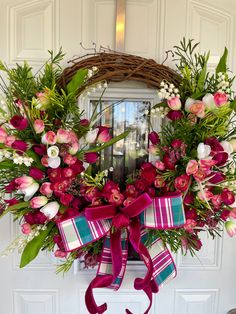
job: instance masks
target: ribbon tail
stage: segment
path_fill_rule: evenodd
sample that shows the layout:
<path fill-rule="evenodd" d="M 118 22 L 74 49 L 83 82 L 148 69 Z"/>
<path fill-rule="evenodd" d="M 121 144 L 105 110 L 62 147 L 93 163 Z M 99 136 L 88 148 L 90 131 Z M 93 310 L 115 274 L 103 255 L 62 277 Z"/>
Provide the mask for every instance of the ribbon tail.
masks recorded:
<path fill-rule="evenodd" d="M 89 313 L 94 314 L 100 314 L 104 313 L 107 309 L 107 304 L 105 303 L 99 306 L 96 304 L 93 293 L 93 288 L 103 288 L 107 287 L 117 289 L 119 288 L 122 281 L 124 275 L 127 256 L 127 232 L 124 236 L 123 234 L 122 237 L 126 236 L 121 242 L 121 231 L 117 230 L 116 232 L 111 234 L 105 238 L 101 259 L 97 274 L 90 284 L 85 294 L 85 302 Z"/>

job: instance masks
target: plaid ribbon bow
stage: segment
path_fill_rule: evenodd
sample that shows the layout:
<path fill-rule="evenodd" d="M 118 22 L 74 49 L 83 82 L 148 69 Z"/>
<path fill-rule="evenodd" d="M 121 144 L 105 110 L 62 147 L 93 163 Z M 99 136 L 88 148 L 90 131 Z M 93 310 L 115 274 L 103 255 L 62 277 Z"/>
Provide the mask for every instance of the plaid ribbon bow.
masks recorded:
<path fill-rule="evenodd" d="M 99 239 L 105 236 L 101 259 L 96 276 L 91 282 L 86 292 L 85 296 L 86 306 L 90 314 L 103 313 L 106 311 L 107 307 L 106 303 L 100 306 L 97 305 L 93 296 L 93 288 L 106 287 L 118 290 L 124 277 L 127 262 L 128 250 L 128 240 L 130 242 L 147 267 L 147 272 L 144 278 L 136 278 L 134 282 L 134 288 L 138 290 L 143 290 L 147 295 L 150 301 L 150 305 L 144 314 L 147 314 L 152 304 L 152 293 L 158 292 L 159 288 L 170 279 L 176 277 L 176 270 L 174 262 L 169 251 L 164 245 L 160 238 L 154 236 L 146 249 L 146 244 L 148 231 L 144 229 L 156 229 L 163 230 L 181 227 L 185 223 L 185 219 L 181 195 L 173 195 L 158 197 L 152 199 L 145 193 L 140 196 L 132 203 L 122 209 L 118 209 L 115 205 L 109 205 L 86 208 L 85 215 L 81 215 L 58 222 L 58 226 L 63 240 L 64 245 L 67 251 L 72 251 L 78 248 L 82 247 Z M 115 231 L 111 232 L 111 226 L 116 226 Z M 127 308 L 126 313 L 132 314 Z"/>

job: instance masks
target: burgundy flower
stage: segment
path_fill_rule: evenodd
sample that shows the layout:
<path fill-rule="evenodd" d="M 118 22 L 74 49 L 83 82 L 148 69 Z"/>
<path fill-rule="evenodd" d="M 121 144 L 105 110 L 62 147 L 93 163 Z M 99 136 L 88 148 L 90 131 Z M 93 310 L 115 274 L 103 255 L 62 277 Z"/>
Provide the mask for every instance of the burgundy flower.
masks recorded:
<path fill-rule="evenodd" d="M 95 152 L 91 152 L 89 153 L 85 153 L 84 158 L 86 162 L 92 164 L 92 163 L 96 163 L 98 159 L 98 154 Z"/>
<path fill-rule="evenodd" d="M 170 120 L 175 121 L 182 118 L 183 116 L 183 115 L 182 111 L 178 110 L 170 110 L 166 116 L 170 119 Z"/>
<path fill-rule="evenodd" d="M 211 173 L 211 177 L 213 174 L 213 177 L 209 179 L 209 182 L 213 184 L 217 184 L 224 181 L 226 177 L 223 173 L 219 172 L 213 172 L 215 173 Z"/>
<path fill-rule="evenodd" d="M 154 198 L 156 196 L 156 192 L 154 188 L 152 187 L 148 187 L 145 191 L 147 194 L 148 192 L 148 195 L 152 198 Z"/>
<path fill-rule="evenodd" d="M 126 187 L 125 193 L 127 197 L 136 197 L 137 195 L 137 191 L 134 185 L 132 184 L 128 184 Z"/>
<path fill-rule="evenodd" d="M 146 189 L 147 185 L 146 181 L 141 179 L 139 181 L 138 179 L 135 183 L 135 186 L 138 190 L 143 191 Z"/>
<path fill-rule="evenodd" d="M 23 141 L 19 140 L 15 140 L 12 145 L 12 148 L 16 150 L 17 150 L 18 153 L 24 152 L 26 151 L 28 147 L 27 143 L 26 143 Z"/>
<path fill-rule="evenodd" d="M 230 214 L 230 211 L 228 210 L 223 210 L 221 214 L 220 218 L 225 221 L 227 220 Z"/>
<path fill-rule="evenodd" d="M 73 199 L 73 195 L 67 193 L 63 193 L 60 197 L 60 202 L 65 206 L 69 206 L 69 205 Z"/>
<path fill-rule="evenodd" d="M 181 140 L 179 139 L 175 139 L 171 142 L 171 146 L 176 149 L 177 149 L 181 148 L 182 144 L 183 144 L 185 143 Z"/>
<path fill-rule="evenodd" d="M 31 212 L 27 213 L 25 216 L 24 214 L 24 218 L 25 222 L 29 223 L 31 225 L 35 224 L 35 219 L 33 218 L 35 218 L 33 213 Z"/>
<path fill-rule="evenodd" d="M 220 166 L 224 166 L 226 163 L 229 157 L 228 153 L 226 152 L 222 152 L 218 153 L 213 156 L 213 160 L 217 161 L 216 162 L 216 165 L 220 167 Z"/>
<path fill-rule="evenodd" d="M 21 130 L 21 131 L 26 129 L 28 125 L 28 123 L 27 119 L 21 116 L 18 116 L 17 115 L 13 116 L 10 120 L 10 124 L 11 123 L 13 127 L 19 130 Z"/>
<path fill-rule="evenodd" d="M 42 171 L 36 167 L 31 167 L 29 172 L 29 176 L 30 176 L 36 180 L 40 180 L 44 178 L 44 174 L 45 175 L 43 171 Z"/>
<path fill-rule="evenodd" d="M 77 210 L 79 210 L 80 206 L 81 208 L 82 203 L 81 199 L 76 197 L 72 200 L 71 205 L 71 207 Z"/>
<path fill-rule="evenodd" d="M 185 215 L 186 219 L 191 219 L 196 220 L 198 216 L 197 213 L 196 209 L 192 208 L 190 209 L 185 210 Z"/>
<path fill-rule="evenodd" d="M 120 190 L 118 184 L 117 184 L 114 182 L 110 180 L 105 184 L 105 186 L 103 188 L 102 192 L 104 195 L 108 195 L 112 193 L 112 190 L 116 190 L 118 191 Z"/>
<path fill-rule="evenodd" d="M 85 127 L 89 126 L 90 123 L 88 119 L 81 119 L 80 121 L 80 125 Z"/>
<path fill-rule="evenodd" d="M 33 145 L 32 148 L 36 154 L 40 155 L 41 156 L 46 155 L 47 153 L 47 147 L 43 144 L 35 144 L 37 145 Z"/>
<path fill-rule="evenodd" d="M 10 181 L 8 185 L 4 187 L 6 193 L 11 193 L 17 189 L 17 185 L 15 181 L 15 179 L 11 181 Z"/>
<path fill-rule="evenodd" d="M 15 198 L 11 198 L 13 199 L 5 200 L 3 201 L 8 204 L 10 206 L 14 205 L 19 203 L 19 201 Z"/>
<path fill-rule="evenodd" d="M 226 188 L 221 192 L 221 198 L 224 204 L 226 205 L 230 205 L 234 203 L 235 201 L 235 197 L 234 193 Z"/>
<path fill-rule="evenodd" d="M 185 196 L 183 201 L 185 205 L 193 204 L 194 200 L 194 195 L 191 193 L 187 193 L 187 195 Z"/>
<path fill-rule="evenodd" d="M 75 177 L 75 173 L 73 169 L 74 168 L 68 167 L 64 168 L 62 170 L 62 177 L 66 179 L 69 178 L 73 178 Z"/>
<path fill-rule="evenodd" d="M 166 153 L 163 157 L 163 160 L 162 160 L 166 168 L 170 170 L 175 170 L 176 158 L 167 153 L 167 155 Z"/>
<path fill-rule="evenodd" d="M 47 173 L 51 182 L 57 182 L 61 180 L 62 176 L 62 169 L 58 167 L 59 168 L 53 169 L 49 169 L 48 168 Z"/>
<path fill-rule="evenodd" d="M 222 145 L 220 143 L 215 137 L 211 137 L 211 138 L 206 139 L 204 143 L 207 145 L 209 145 L 214 152 L 224 151 L 224 149 Z"/>
<path fill-rule="evenodd" d="M 59 248 L 59 249 L 64 250 L 64 247 L 63 242 L 61 236 L 57 234 L 58 235 L 54 235 L 53 239 L 54 243 L 56 243 Z"/>
<path fill-rule="evenodd" d="M 70 181 L 68 180 L 61 180 L 59 181 L 58 181 L 54 183 L 52 183 L 51 188 L 58 197 L 60 197 L 62 193 L 66 192 L 66 191 L 70 185 Z"/>
<path fill-rule="evenodd" d="M 149 139 L 153 145 L 157 145 L 160 141 L 159 134 L 158 136 L 157 132 L 153 131 L 150 133 L 149 133 L 148 137 Z"/>
<path fill-rule="evenodd" d="M 70 167 L 74 172 L 75 176 L 79 174 L 85 170 L 85 168 L 83 166 L 83 162 L 81 160 L 77 160 L 75 164 L 71 165 Z"/>
<path fill-rule="evenodd" d="M 150 184 L 152 184 L 155 180 L 157 174 L 156 169 L 155 167 L 151 167 L 149 168 L 145 168 L 145 169 L 141 171 L 141 179 L 145 180 L 146 181 Z"/>
<path fill-rule="evenodd" d="M 42 212 L 38 211 L 34 214 L 34 220 L 35 224 L 44 224 L 47 220 L 47 218 Z"/>

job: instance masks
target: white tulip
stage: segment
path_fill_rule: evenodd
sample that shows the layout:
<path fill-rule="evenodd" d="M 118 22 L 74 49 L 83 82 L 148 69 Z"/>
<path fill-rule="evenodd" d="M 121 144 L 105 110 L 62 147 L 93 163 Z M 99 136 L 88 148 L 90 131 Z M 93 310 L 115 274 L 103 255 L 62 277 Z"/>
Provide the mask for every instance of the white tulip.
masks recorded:
<path fill-rule="evenodd" d="M 40 213 L 41 212 L 49 219 L 51 219 L 55 217 L 59 210 L 60 206 L 58 202 L 54 201 L 55 202 L 51 202 L 47 204 L 43 207 L 40 209 Z"/>
<path fill-rule="evenodd" d="M 198 159 L 207 159 L 205 158 L 209 157 L 211 151 L 211 147 L 208 145 L 203 144 L 205 143 L 199 143 L 198 148 L 197 146 L 197 151 Z"/>
<path fill-rule="evenodd" d="M 39 184 L 36 182 L 35 182 L 28 187 L 20 191 L 23 195 L 24 193 L 24 201 L 29 201 L 34 195 L 38 190 L 39 188 Z"/>
<path fill-rule="evenodd" d="M 211 110 L 213 110 L 217 108 L 216 104 L 215 106 L 214 96 L 212 94 L 208 93 L 202 98 L 203 103 L 204 102 L 206 109 Z"/>
<path fill-rule="evenodd" d="M 185 111 L 189 112 L 189 109 L 192 104 L 196 102 L 196 100 L 191 98 L 187 98 L 186 102 L 185 103 Z"/>
<path fill-rule="evenodd" d="M 51 168 L 55 169 L 59 167 L 61 163 L 61 159 L 60 157 L 57 157 L 53 158 L 49 158 L 48 161 L 48 166 Z"/>
<path fill-rule="evenodd" d="M 97 137 L 99 130 L 100 129 L 96 128 L 95 129 L 88 131 L 88 132 L 85 137 L 85 141 L 88 143 L 94 143 Z"/>
<path fill-rule="evenodd" d="M 56 146 L 52 146 L 47 149 L 47 153 L 48 157 L 53 158 L 54 158 L 58 157 L 59 153 L 59 148 Z"/>
<path fill-rule="evenodd" d="M 228 153 L 229 155 L 233 153 L 234 149 L 233 151 L 233 147 L 230 142 L 226 141 L 224 141 L 220 142 L 220 143 L 224 149 L 224 151 Z"/>

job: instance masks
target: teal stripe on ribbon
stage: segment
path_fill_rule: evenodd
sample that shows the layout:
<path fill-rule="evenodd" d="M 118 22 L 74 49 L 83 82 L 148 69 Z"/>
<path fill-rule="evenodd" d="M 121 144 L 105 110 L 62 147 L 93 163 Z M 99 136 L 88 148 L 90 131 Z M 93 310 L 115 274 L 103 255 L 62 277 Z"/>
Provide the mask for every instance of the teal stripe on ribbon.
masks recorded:
<path fill-rule="evenodd" d="M 175 272 L 175 268 L 173 263 L 172 263 L 166 267 L 156 278 L 155 276 L 155 281 L 157 282 L 158 286 L 159 286 L 168 279 L 171 275 L 171 274 Z"/>
<path fill-rule="evenodd" d="M 79 234 L 84 245 L 85 244 L 90 243 L 92 241 L 94 241 L 94 238 L 92 234 L 89 226 L 88 223 L 87 218 L 86 220 L 85 216 L 79 216 L 75 218 L 74 217 L 75 226 L 76 224 L 77 231 Z"/>
<path fill-rule="evenodd" d="M 185 219 L 183 206 L 182 201 L 182 197 L 174 197 L 176 198 L 171 198 L 172 211 L 173 219 L 173 223 L 175 227 L 181 226 L 185 223 Z"/>

